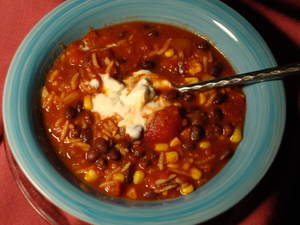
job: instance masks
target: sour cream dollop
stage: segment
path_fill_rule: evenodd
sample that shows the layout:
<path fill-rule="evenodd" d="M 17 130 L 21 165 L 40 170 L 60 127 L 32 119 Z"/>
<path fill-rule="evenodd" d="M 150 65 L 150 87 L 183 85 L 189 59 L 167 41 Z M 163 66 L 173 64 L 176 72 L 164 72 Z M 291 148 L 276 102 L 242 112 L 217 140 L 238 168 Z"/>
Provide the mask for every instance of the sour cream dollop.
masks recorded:
<path fill-rule="evenodd" d="M 146 128 L 147 118 L 152 115 L 157 111 L 165 107 L 168 103 L 158 96 L 157 96 L 154 88 L 162 88 L 172 85 L 164 79 L 159 78 L 156 74 L 152 74 L 149 70 L 141 70 L 134 73 L 123 83 L 109 76 L 109 74 L 100 74 L 102 80 L 103 92 L 95 95 L 92 99 L 93 107 L 92 111 L 99 113 L 103 119 L 117 114 L 122 118 L 117 125 L 120 127 L 125 127 L 126 133 L 129 134 L 132 139 L 138 139 Z"/>

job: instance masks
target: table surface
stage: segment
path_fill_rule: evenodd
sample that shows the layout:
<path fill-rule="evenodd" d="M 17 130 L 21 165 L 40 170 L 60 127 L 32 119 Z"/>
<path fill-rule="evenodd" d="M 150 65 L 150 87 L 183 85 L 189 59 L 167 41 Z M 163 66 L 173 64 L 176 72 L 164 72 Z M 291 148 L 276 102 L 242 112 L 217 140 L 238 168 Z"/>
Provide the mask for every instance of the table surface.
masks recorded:
<path fill-rule="evenodd" d="M 223 214 L 204 223 L 203 225 L 226 224 L 231 225 L 235 224 L 248 225 L 257 224 L 261 225 L 269 224 L 273 225 L 290 224 L 298 219 L 300 208 L 299 204 L 300 198 L 299 180 L 300 165 L 298 161 L 300 157 L 300 75 L 284 79 L 287 103 L 287 120 L 283 140 L 276 158 L 270 169 L 258 185 L 239 203 Z M 63 0 L 36 0 L 10 1 L 0 0 L 0 50 L 1 54 L 0 63 L 0 88 L 1 100 L 0 123 L 0 163 L 1 167 L 0 174 L 0 224 L 7 225 L 48 224 L 30 205 L 21 192 L 10 170 L 4 147 L 3 139 L 2 99 L 3 87 L 7 71 L 11 61 L 18 47 L 25 36 L 38 21 L 56 6 L 63 2 Z M 222 0 L 238 12 L 250 22 L 266 41 L 279 65 L 295 62 L 300 62 L 300 0 L 238 0 L 234 1 Z M 73 218 L 54 206 L 53 213 L 60 218 L 57 224 L 74 224 L 83 225 L 84 223 Z"/>

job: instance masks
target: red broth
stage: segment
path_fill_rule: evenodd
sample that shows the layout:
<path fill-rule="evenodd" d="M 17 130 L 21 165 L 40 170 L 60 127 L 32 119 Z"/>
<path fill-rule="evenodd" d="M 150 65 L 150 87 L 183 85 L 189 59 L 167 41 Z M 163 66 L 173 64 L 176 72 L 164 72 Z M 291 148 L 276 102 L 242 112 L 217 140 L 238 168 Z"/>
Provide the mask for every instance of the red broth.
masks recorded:
<path fill-rule="evenodd" d="M 71 172 L 88 185 L 108 195 L 137 200 L 156 200 L 172 198 L 191 193 L 206 183 L 222 169 L 233 155 L 241 140 L 245 116 L 245 96 L 241 88 L 235 87 L 179 93 L 172 86 L 186 84 L 235 74 L 228 60 L 207 40 L 184 29 L 164 24 L 137 21 L 110 26 L 90 31 L 83 38 L 68 45 L 55 63 L 48 76 L 41 93 L 43 117 L 48 136 L 58 157 Z"/>

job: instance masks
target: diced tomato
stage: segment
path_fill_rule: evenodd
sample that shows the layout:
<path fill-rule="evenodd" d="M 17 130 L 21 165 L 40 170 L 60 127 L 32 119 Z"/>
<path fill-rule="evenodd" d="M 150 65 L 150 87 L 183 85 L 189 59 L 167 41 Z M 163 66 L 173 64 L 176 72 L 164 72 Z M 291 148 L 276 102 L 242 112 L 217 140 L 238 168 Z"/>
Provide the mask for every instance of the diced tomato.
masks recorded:
<path fill-rule="evenodd" d="M 147 128 L 145 132 L 144 139 L 145 141 L 158 143 L 159 142 L 167 142 L 169 141 L 178 135 L 181 131 L 183 127 L 182 124 L 182 119 L 179 114 L 178 108 L 172 105 L 172 106 L 165 107 L 165 108 L 155 113 L 154 117 L 147 126 L 146 128 Z"/>
<path fill-rule="evenodd" d="M 105 189 L 106 192 L 110 195 L 114 196 L 118 196 L 121 194 L 121 190 L 122 184 L 120 182 L 116 182 L 112 185 L 108 185 Z"/>

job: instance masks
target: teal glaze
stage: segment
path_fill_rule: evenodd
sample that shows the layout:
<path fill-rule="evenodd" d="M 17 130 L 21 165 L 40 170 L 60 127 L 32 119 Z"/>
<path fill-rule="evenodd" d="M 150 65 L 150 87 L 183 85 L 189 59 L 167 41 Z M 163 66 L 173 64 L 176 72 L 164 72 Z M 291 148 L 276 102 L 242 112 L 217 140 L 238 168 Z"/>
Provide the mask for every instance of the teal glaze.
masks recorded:
<path fill-rule="evenodd" d="M 60 52 L 59 43 L 67 44 L 81 37 L 89 31 L 90 27 L 97 28 L 115 23 L 134 20 L 144 20 L 167 23 L 182 26 L 207 38 L 219 48 L 232 64 L 238 73 L 246 72 L 275 66 L 276 62 L 266 44 L 252 26 L 236 12 L 218 0 L 203 0 L 199 1 L 191 0 L 126 0 L 74 0 L 65 2 L 53 10 L 40 21 L 31 31 L 23 41 L 15 55 L 9 69 L 4 89 L 3 106 L 4 125 L 8 144 L 18 164 L 31 183 L 48 199 L 54 204 L 72 215 L 90 223 L 98 224 L 196 224 L 212 218 L 230 208 L 247 195 L 262 178 L 270 166 L 279 148 L 284 128 L 286 112 L 285 97 L 282 81 L 275 81 L 256 84 L 244 88 L 247 98 L 247 111 L 244 138 L 232 159 L 218 175 L 205 185 L 190 195 L 165 201 L 151 202 L 139 202 L 122 200 L 110 201 L 105 201 L 84 192 L 61 176 L 48 160 L 38 145 L 32 126 L 32 120 L 35 116 L 30 109 L 33 105 L 32 99 L 37 88 L 41 87 L 44 78 L 51 64 Z"/>

